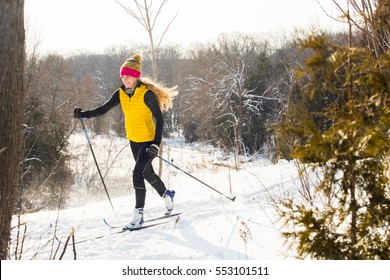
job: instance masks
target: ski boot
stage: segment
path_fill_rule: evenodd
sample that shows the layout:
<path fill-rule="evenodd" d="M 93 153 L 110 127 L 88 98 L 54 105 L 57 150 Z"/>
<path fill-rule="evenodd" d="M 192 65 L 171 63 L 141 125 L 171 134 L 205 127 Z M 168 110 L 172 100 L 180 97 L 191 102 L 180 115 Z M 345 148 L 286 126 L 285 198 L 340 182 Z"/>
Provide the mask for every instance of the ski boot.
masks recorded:
<path fill-rule="evenodd" d="M 175 191 L 167 189 L 164 193 L 163 198 L 165 202 L 165 204 L 167 211 L 165 214 L 168 215 L 173 211 L 173 202 L 175 194 Z"/>
<path fill-rule="evenodd" d="M 143 212 L 143 208 L 136 208 L 138 209 L 134 209 L 134 213 L 131 222 L 124 227 L 124 230 L 130 230 L 136 228 L 141 227 L 144 222 Z"/>

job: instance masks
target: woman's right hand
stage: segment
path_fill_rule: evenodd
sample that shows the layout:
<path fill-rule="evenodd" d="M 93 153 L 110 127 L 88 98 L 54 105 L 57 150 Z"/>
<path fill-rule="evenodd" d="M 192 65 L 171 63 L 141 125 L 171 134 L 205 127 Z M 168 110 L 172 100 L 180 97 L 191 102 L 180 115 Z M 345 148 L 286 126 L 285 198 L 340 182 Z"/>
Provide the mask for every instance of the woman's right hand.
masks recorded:
<path fill-rule="evenodd" d="M 83 110 L 79 107 L 75 107 L 74 110 L 74 117 L 77 118 L 82 118 L 83 116 Z"/>

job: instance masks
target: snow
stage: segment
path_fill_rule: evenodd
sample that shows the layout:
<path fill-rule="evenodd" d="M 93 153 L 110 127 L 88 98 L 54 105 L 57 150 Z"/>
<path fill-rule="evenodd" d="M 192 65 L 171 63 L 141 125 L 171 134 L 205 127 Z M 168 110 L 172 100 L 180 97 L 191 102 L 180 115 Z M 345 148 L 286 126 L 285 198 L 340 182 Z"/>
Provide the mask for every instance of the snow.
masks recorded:
<path fill-rule="evenodd" d="M 283 259 L 288 258 L 289 254 L 280 235 L 280 229 L 274 223 L 275 219 L 274 212 L 267 199 L 269 193 L 281 187 L 287 189 L 294 186 L 298 175 L 293 164 L 286 161 L 275 164 L 263 159 L 257 159 L 246 163 L 242 163 L 238 171 L 225 166 L 233 164 L 230 158 L 208 145 L 198 144 L 190 145 L 179 139 L 168 139 L 164 144 L 164 157 L 178 167 L 207 184 L 209 188 L 181 171 L 163 162 L 163 180 L 168 188 L 176 191 L 174 212 L 183 212 L 177 219 L 173 217 L 165 220 L 166 224 L 136 232 L 112 234 L 116 229 L 111 229 L 103 223 L 103 217 L 115 225 L 125 225 L 131 218 L 135 200 L 132 186 L 131 173 L 134 163 L 127 140 L 116 137 L 107 137 L 90 135 L 92 145 L 107 186 L 113 205 L 113 210 L 105 193 L 84 135 L 76 132 L 70 139 L 71 150 L 74 155 L 72 166 L 77 175 L 69 203 L 63 210 L 42 211 L 21 216 L 21 222 L 27 224 L 27 231 L 22 259 L 33 259 L 46 260 L 53 257 L 55 249 L 59 248 L 56 258 L 62 253 L 66 239 L 73 227 L 75 242 L 84 241 L 75 245 L 78 260 L 141 260 L 161 259 L 168 260 L 218 260 Z M 148 184 L 145 212 L 145 220 L 161 215 L 165 212 L 164 202 Z M 74 259 L 72 246 L 68 246 L 62 259 Z M 99 195 L 88 195 L 87 184 L 96 189 L 100 189 Z M 216 192 L 212 188 L 231 198 L 237 196 L 234 202 Z M 155 169 L 158 170 L 158 158 L 154 162 Z M 16 216 L 12 226 L 18 224 Z M 16 237 L 15 229 L 12 238 Z"/>
<path fill-rule="evenodd" d="M 259 158 L 241 164 L 238 171 L 228 167 L 233 165 L 234 160 L 208 145 L 198 143 L 190 145 L 179 139 L 165 139 L 163 156 L 177 166 L 229 197 L 237 196 L 234 202 L 221 195 L 168 164 L 163 163 L 163 179 L 167 187 L 176 191 L 174 213 L 184 212 L 178 216 L 161 220 L 164 224 L 134 232 L 116 233 L 121 229 L 111 229 L 102 221 L 105 217 L 111 224 L 120 226 L 130 221 L 135 200 L 131 180 L 131 172 L 134 164 L 127 139 L 89 135 L 112 200 L 112 208 L 105 193 L 84 135 L 80 131 L 69 138 L 73 156 L 71 166 L 76 174 L 70 198 L 64 209 L 25 214 L 20 217 L 21 227 L 20 235 L 26 230 L 26 238 L 17 243 L 17 227 L 12 231 L 11 260 L 15 258 L 15 247 L 22 248 L 21 260 L 39 260 L 60 259 L 61 254 L 63 260 L 84 260 L 89 262 L 34 262 L 28 261 L 2 262 L 2 279 L 23 279 L 27 277 L 34 279 L 62 279 L 122 279 L 126 275 L 136 279 L 148 279 L 147 276 L 124 274 L 130 269 L 156 269 L 157 273 L 170 268 L 169 273 L 173 273 L 174 269 L 190 269 L 197 273 L 203 269 L 207 275 L 201 276 L 212 280 L 218 275 L 228 279 L 252 279 L 261 275 L 229 274 L 229 269 L 237 268 L 269 272 L 268 279 L 312 279 L 321 275 L 340 275 L 348 270 L 348 276 L 358 279 L 388 274 L 389 270 L 388 262 L 365 261 L 361 263 L 342 261 L 332 262 L 308 261 L 300 262 L 294 261 L 292 249 L 285 247 L 285 241 L 281 236 L 281 227 L 276 223 L 277 217 L 268 195 L 281 195 L 288 191 L 292 193 L 300 186 L 295 163 L 284 160 L 274 164 L 267 160 Z M 163 200 L 148 186 L 145 211 L 145 220 L 161 216 L 165 211 Z M 73 228 L 76 244 L 73 248 L 71 238 L 65 251 L 65 243 Z M 169 279 L 182 279 L 182 276 L 170 274 Z M 13 227 L 19 222 L 16 216 L 13 220 Z M 156 170 L 158 163 L 156 159 L 154 163 Z"/>

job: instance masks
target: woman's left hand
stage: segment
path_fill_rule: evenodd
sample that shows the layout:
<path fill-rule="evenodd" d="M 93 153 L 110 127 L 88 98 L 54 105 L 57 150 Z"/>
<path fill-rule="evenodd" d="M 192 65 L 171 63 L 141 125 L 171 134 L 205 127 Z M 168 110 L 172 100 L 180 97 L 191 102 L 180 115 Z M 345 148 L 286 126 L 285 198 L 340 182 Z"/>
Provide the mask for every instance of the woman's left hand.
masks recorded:
<path fill-rule="evenodd" d="M 149 156 L 149 157 L 153 159 L 154 158 L 158 155 L 159 151 L 159 146 L 157 144 L 153 144 L 149 146 L 146 151 L 147 151 L 147 152 Z"/>

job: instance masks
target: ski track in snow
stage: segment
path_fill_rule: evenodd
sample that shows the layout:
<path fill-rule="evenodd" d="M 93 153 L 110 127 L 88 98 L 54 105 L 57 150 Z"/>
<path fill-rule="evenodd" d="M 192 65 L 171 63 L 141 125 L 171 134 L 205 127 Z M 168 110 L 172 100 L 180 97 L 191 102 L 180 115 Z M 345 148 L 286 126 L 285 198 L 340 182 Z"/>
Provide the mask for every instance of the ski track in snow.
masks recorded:
<path fill-rule="evenodd" d="M 172 160 L 174 164 L 230 197 L 237 196 L 234 203 L 203 185 L 187 175 L 163 163 L 163 180 L 169 188 L 176 191 L 174 212 L 184 212 L 179 216 L 166 219 L 164 225 L 143 229 L 139 231 L 110 234 L 121 229 L 111 229 L 103 223 L 104 217 L 113 225 L 127 224 L 131 217 L 135 199 L 131 184 L 131 174 L 133 162 L 127 140 L 119 138 L 96 136 L 90 138 L 103 174 L 109 165 L 111 167 L 105 179 L 109 192 L 122 188 L 119 196 L 111 195 L 116 217 L 104 193 L 97 202 L 83 201 L 85 194 L 85 177 L 104 192 L 96 172 L 92 157 L 88 152 L 88 145 L 80 132 L 71 137 L 71 150 L 76 155 L 71 166 L 80 174 L 73 187 L 72 199 L 67 207 L 60 211 L 57 224 L 57 210 L 43 211 L 22 216 L 21 221 L 27 223 L 27 231 L 23 246 L 22 259 L 39 259 L 48 260 L 59 246 L 56 260 L 63 251 L 65 241 L 73 226 L 75 242 L 108 234 L 106 236 L 76 244 L 77 259 L 118 260 L 127 259 L 203 260 L 226 259 L 232 260 L 259 259 L 286 259 L 291 253 L 285 247 L 280 228 L 274 224 L 275 214 L 267 199 L 269 193 L 281 193 L 286 190 L 293 189 L 297 184 L 297 173 L 293 163 L 282 161 L 276 164 L 260 159 L 242 164 L 239 171 L 219 166 L 212 163 L 219 162 L 231 164 L 230 159 L 223 158 L 219 152 L 206 145 L 188 145 L 181 141 L 167 140 L 164 145 L 163 157 Z M 163 200 L 148 186 L 145 209 L 145 220 L 160 216 L 165 212 Z M 74 255 L 73 248 L 70 243 L 62 259 L 73 259 Z M 12 236 L 11 253 L 15 251 L 17 231 L 13 229 Z M 107 152 L 108 147 L 115 148 L 111 153 Z M 53 238 L 55 230 L 58 238 L 61 242 Z M 13 221 L 13 227 L 17 224 L 16 216 Z M 157 159 L 153 163 L 157 171 Z M 113 165 L 108 161 L 115 158 Z M 86 162 L 83 168 L 82 162 Z"/>

